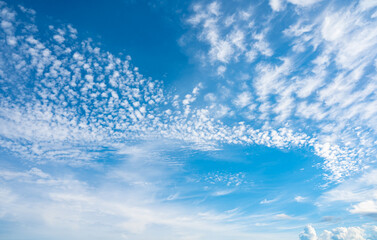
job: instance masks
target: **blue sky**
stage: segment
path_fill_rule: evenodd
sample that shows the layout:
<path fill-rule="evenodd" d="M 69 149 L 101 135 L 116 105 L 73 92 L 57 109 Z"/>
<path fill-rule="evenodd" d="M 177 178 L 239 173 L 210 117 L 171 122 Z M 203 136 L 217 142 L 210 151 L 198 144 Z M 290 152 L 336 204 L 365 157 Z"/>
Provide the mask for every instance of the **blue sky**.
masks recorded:
<path fill-rule="evenodd" d="M 80 1 L 13 0 L 0 3 L 0 239 L 126 239 L 187 240 L 230 239 L 370 240 L 377 239 L 377 168 L 376 164 L 377 126 L 377 0 L 345 1 L 304 0 L 226 1 Z"/>

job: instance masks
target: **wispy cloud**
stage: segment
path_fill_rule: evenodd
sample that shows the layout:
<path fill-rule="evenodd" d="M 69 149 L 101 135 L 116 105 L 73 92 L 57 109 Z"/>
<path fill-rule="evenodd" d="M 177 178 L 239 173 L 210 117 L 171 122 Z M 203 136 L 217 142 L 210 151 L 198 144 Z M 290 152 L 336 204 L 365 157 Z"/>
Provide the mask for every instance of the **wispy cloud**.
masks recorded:
<path fill-rule="evenodd" d="M 350 180 L 324 193 L 319 202 L 319 204 L 325 206 L 329 203 L 334 202 L 341 202 L 350 204 L 349 207 L 349 212 L 354 214 L 358 214 L 376 218 L 377 214 L 377 194 L 376 187 L 377 183 L 376 174 L 376 170 L 372 170 L 367 172 L 357 179 L 352 181 Z"/>
<path fill-rule="evenodd" d="M 276 198 L 272 199 L 264 199 L 259 203 L 262 204 L 268 204 L 273 203 L 279 200 L 279 198 Z"/>
<path fill-rule="evenodd" d="M 306 197 L 298 196 L 297 196 L 293 199 L 297 202 L 304 202 L 308 199 Z"/>

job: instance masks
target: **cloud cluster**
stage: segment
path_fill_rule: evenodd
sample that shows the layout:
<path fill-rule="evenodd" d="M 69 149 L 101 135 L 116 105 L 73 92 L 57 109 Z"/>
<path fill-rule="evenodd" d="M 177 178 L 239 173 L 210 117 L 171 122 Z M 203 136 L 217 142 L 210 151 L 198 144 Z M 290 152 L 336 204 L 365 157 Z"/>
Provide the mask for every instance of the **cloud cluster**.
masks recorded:
<path fill-rule="evenodd" d="M 310 225 L 309 225 L 305 227 L 304 231 L 300 233 L 299 238 L 301 240 L 318 240 L 318 239 L 315 229 Z"/>
<path fill-rule="evenodd" d="M 116 149 L 119 142 L 152 139 L 176 139 L 200 149 L 216 149 L 217 145 L 222 143 L 235 144 L 257 144 L 280 148 L 321 146 L 316 139 L 305 134 L 283 127 L 276 130 L 272 128 L 257 129 L 240 121 L 229 125 L 215 119 L 210 105 L 200 109 L 194 105 L 202 87 L 201 83 L 185 96 L 170 95 L 160 82 L 143 76 L 130 62 L 130 56 L 123 59 L 102 50 L 91 40 L 79 40 L 77 30 L 70 25 L 57 27 L 51 26 L 47 29 L 38 29 L 34 23 L 35 13 L 31 11 L 22 19 L 15 16 L 25 14 L 22 9 L 17 10 L 9 8 L 3 3 L 0 17 L 2 22 L 1 40 L 0 72 L 1 76 L 0 123 L 1 146 L 25 158 L 42 162 L 51 161 L 64 162 L 72 165 L 95 164 L 95 160 L 99 158 L 102 151 L 107 148 Z M 249 104 L 251 96 L 246 93 L 235 100 L 234 104 L 241 107 Z M 211 14 L 217 14 L 217 5 L 211 5 Z M 47 37 L 42 37 L 39 31 L 45 31 Z"/>
<path fill-rule="evenodd" d="M 254 24 L 251 16 L 253 13 L 252 9 L 241 11 L 229 14 L 222 12 L 221 5 L 219 2 L 215 1 L 207 5 L 199 4 L 194 5 L 193 9 L 194 14 L 186 21 L 197 30 L 197 37 L 199 41 L 206 43 L 209 47 L 208 53 L 202 53 L 205 55 L 202 58 L 204 63 L 208 60 L 213 65 L 217 66 L 217 71 L 219 75 L 223 75 L 226 70 L 227 63 L 242 61 L 253 62 L 258 55 L 272 56 L 272 51 L 265 39 L 264 32 L 254 28 Z"/>
<path fill-rule="evenodd" d="M 226 102 L 209 93 L 210 106 L 196 107 L 203 86 L 200 84 L 184 96 L 171 95 L 161 82 L 145 77 L 131 64 L 129 56 L 124 59 L 102 50 L 91 40 L 79 40 L 77 30 L 70 25 L 40 29 L 34 24 L 35 12 L 21 8 L 17 11 L 9 8 L 3 2 L 1 13 L 1 63 L 0 136 L 1 146 L 28 159 L 34 159 L 40 162 L 51 161 L 62 161 L 74 165 L 87 164 L 98 157 L 103 149 L 118 142 L 158 138 L 177 139 L 200 149 L 216 149 L 218 144 L 224 143 L 237 144 L 259 144 L 277 148 L 307 147 L 326 160 L 322 166 L 328 173 L 326 177 L 332 181 L 339 181 L 364 167 L 364 161 L 373 153 L 371 131 L 364 127 L 353 127 L 350 123 L 374 125 L 374 87 L 372 79 L 368 80 L 363 90 L 354 91 L 348 87 L 336 102 L 326 99 L 325 95 L 333 98 L 340 92 L 335 82 L 324 86 L 325 71 L 334 52 L 342 55 L 348 41 L 330 43 L 326 38 L 337 41 L 334 37 L 327 37 L 326 23 L 318 22 L 317 27 L 300 23 L 292 26 L 283 33 L 289 36 L 294 36 L 297 42 L 296 50 L 318 44 L 317 32 L 324 28 L 323 53 L 313 60 L 314 70 L 304 78 L 292 75 L 297 63 L 292 56 L 280 59 L 278 64 L 261 62 L 256 65 L 254 80 L 233 99 Z M 223 14 L 219 3 L 215 2 L 208 5 L 194 5 L 194 15 L 187 21 L 202 30 L 198 40 L 208 41 L 210 45 L 209 56 L 212 62 L 226 65 L 239 58 L 248 56 L 248 52 L 255 51 L 267 57 L 273 57 L 264 38 L 265 31 L 259 29 L 248 31 L 252 17 L 249 12 L 240 11 L 233 15 Z M 342 73 L 333 81 L 351 82 L 363 76 L 353 70 L 349 73 Z M 217 46 L 224 41 L 233 49 L 229 55 L 217 52 L 224 49 Z M 368 51 L 366 60 L 371 61 L 374 53 L 369 48 L 358 52 L 354 59 Z M 311 126 L 319 126 L 304 133 L 301 128 L 309 128 L 302 120 L 317 122 Z M 221 121 L 225 116 L 234 118 L 233 124 L 225 124 Z M 373 30 L 373 24 L 365 22 L 365 31 Z M 351 6 L 358 9 L 369 9 L 369 5 Z M 366 45 L 372 48 L 374 44 L 372 37 Z M 343 118 L 344 111 L 356 113 Z M 242 36 L 251 40 L 252 44 L 246 44 Z M 358 10 L 355 18 L 366 11 Z M 40 31 L 45 31 L 47 38 L 41 36 Z M 347 69 L 351 68 L 357 63 L 351 62 Z M 246 117 L 246 121 L 236 118 L 240 116 Z M 360 99 L 351 104 L 350 99 Z M 347 99 L 347 104 L 338 101 Z M 354 120 L 360 116 L 365 120 Z M 16 18 L 24 14 L 26 18 Z M 237 108 L 230 111 L 232 105 Z M 360 66 L 367 66 L 364 61 Z M 347 92 L 351 97 L 344 97 Z M 354 83 L 348 86 L 357 87 Z M 338 108 L 343 105 L 348 108 Z"/>
<path fill-rule="evenodd" d="M 214 72 L 218 72 L 218 65 L 224 66 L 221 72 L 224 78 L 235 78 L 233 71 L 241 70 L 240 76 L 249 76 L 236 81 L 221 81 L 219 89 L 231 89 L 211 107 L 219 111 L 235 106 L 235 110 L 226 112 L 220 116 L 241 119 L 248 125 L 278 128 L 284 126 L 296 132 L 304 131 L 308 136 L 316 136 L 317 144 L 313 144 L 314 152 L 325 159 L 323 168 L 330 173 L 326 176 L 332 181 L 338 182 L 346 177 L 364 169 L 372 162 L 375 154 L 377 112 L 377 87 L 375 79 L 377 54 L 375 4 L 363 0 L 349 4 L 335 2 L 326 4 L 321 1 L 273 1 L 269 4 L 276 10 L 295 10 L 295 19 L 287 24 L 280 25 L 280 18 L 285 17 L 277 13 L 266 19 L 254 13 L 254 6 L 226 7 L 218 0 L 207 5 L 195 4 L 192 16 L 187 19 L 197 34 L 198 41 L 207 43 L 206 54 L 214 67 Z M 227 58 L 216 58 L 216 49 L 229 50 L 226 54 Z M 237 41 L 231 39 L 233 31 L 241 33 Z M 229 48 L 218 47 L 221 41 L 226 42 Z M 245 9 L 249 9 L 248 18 L 243 18 Z M 252 23 L 261 22 L 258 26 Z M 226 71 L 225 66 L 232 71 Z"/>
<path fill-rule="evenodd" d="M 300 232 L 299 239 L 302 240 L 366 240 L 370 240 L 377 239 L 377 226 L 364 226 L 363 228 L 359 227 L 340 227 L 330 230 L 324 230 L 322 234 L 318 237 L 316 232 L 314 228 L 309 224 L 301 234 Z"/>

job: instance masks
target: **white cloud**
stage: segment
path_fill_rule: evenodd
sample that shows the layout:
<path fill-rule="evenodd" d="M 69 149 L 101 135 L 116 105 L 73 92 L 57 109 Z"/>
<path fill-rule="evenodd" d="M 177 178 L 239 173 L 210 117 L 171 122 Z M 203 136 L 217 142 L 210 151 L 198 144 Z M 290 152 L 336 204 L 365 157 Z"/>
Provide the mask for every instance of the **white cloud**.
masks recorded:
<path fill-rule="evenodd" d="M 226 67 L 222 65 L 220 65 L 217 69 L 217 74 L 222 76 L 225 72 L 226 71 Z"/>
<path fill-rule="evenodd" d="M 310 225 L 309 225 L 305 227 L 304 231 L 300 233 L 299 238 L 301 240 L 318 240 L 318 239 L 315 229 Z"/>
<path fill-rule="evenodd" d="M 293 217 L 283 213 L 281 214 L 277 214 L 275 215 L 275 219 L 280 220 L 288 220 L 293 219 Z"/>
<path fill-rule="evenodd" d="M 250 104 L 251 104 L 251 102 L 252 98 L 250 93 L 248 92 L 242 92 L 242 93 L 238 95 L 236 99 L 234 99 L 233 103 L 238 107 L 243 108 Z"/>
<path fill-rule="evenodd" d="M 377 200 L 366 200 L 352 206 L 352 209 L 350 209 L 350 212 L 355 214 L 368 215 L 372 216 L 377 217 Z"/>
<path fill-rule="evenodd" d="M 265 199 L 260 202 L 260 204 L 269 204 L 275 202 L 279 200 L 280 199 L 276 198 L 274 199 L 269 199 L 271 200 Z"/>
<path fill-rule="evenodd" d="M 245 179 L 245 174 L 241 172 L 232 174 L 223 172 L 213 172 L 204 177 L 203 181 L 209 183 L 213 185 L 220 185 L 230 187 L 236 187 L 248 182 Z M 226 190 L 224 191 L 228 191 L 230 190 Z M 234 188 L 233 190 L 230 191 L 234 191 Z"/>
<path fill-rule="evenodd" d="M 321 29 L 321 33 L 324 40 L 328 41 L 328 48 L 336 54 L 335 60 L 338 65 L 348 70 L 349 69 L 357 68 L 362 62 L 367 63 L 376 57 L 376 51 L 373 50 L 377 43 L 376 36 L 377 33 L 376 28 L 376 22 L 368 20 L 364 13 L 360 12 L 357 7 L 351 6 L 337 11 L 330 11 L 324 13 Z"/>
<path fill-rule="evenodd" d="M 62 43 L 66 40 L 65 39 L 63 36 L 59 35 L 55 35 L 53 36 L 54 40 L 55 40 L 59 43 L 61 44 Z"/>
<path fill-rule="evenodd" d="M 204 96 L 204 97 L 206 101 L 212 102 L 216 101 L 217 98 L 214 93 L 209 93 Z"/>
<path fill-rule="evenodd" d="M 373 150 L 367 142 L 374 142 L 375 123 L 377 122 L 375 108 L 370 107 L 375 103 L 375 94 L 371 92 L 377 90 L 373 78 L 366 72 L 374 62 L 377 55 L 375 38 L 376 21 L 370 19 L 369 14 L 360 9 L 370 9 L 361 2 L 338 8 L 327 7 L 317 16 L 307 18 L 299 14 L 298 21 L 283 32 L 292 38 L 294 55 L 287 58 L 291 64 L 285 64 L 285 68 L 278 67 L 282 64 L 271 65 L 258 63 L 256 70 L 259 75 L 253 82 L 259 113 L 258 117 L 264 121 L 270 121 L 274 124 L 280 124 L 292 121 L 295 125 L 297 120 L 292 120 L 293 115 L 306 118 L 298 121 L 303 123 L 302 127 L 307 127 L 306 121 L 312 121 L 316 124 L 310 124 L 310 128 L 318 124 L 319 141 L 315 152 L 326 159 L 324 167 L 332 173 L 329 179 L 337 181 L 362 169 L 371 159 Z M 297 61 L 306 50 L 314 51 L 316 58 L 309 63 L 310 68 L 301 65 Z M 293 1 L 291 2 L 302 6 L 309 6 L 317 1 Z M 331 154 L 327 154 L 322 146 L 336 144 L 336 147 L 329 147 Z M 362 128 L 362 133 L 357 133 L 352 129 Z M 336 74 L 330 66 L 335 64 L 337 70 Z M 301 73 L 296 74 L 294 69 L 300 69 Z M 359 141 L 361 134 L 364 140 Z M 334 150 L 339 147 L 345 150 Z M 351 125 L 355 128 L 345 127 Z M 294 67 L 299 64 L 299 68 Z"/>
<path fill-rule="evenodd" d="M 284 9 L 284 5 L 283 0 L 270 0 L 269 3 L 271 7 L 274 11 L 280 11 Z"/>
<path fill-rule="evenodd" d="M 273 52 L 269 45 L 268 41 L 266 39 L 265 33 L 260 33 L 258 34 L 254 34 L 253 37 L 256 41 L 253 45 L 253 47 L 257 50 L 263 55 L 268 56 L 266 57 L 271 57 L 273 54 Z"/>
<path fill-rule="evenodd" d="M 110 168 L 102 172 L 97 180 L 106 184 L 92 185 L 88 182 L 76 180 L 71 171 L 62 167 L 59 171 L 60 178 L 49 174 L 40 176 L 41 171 L 36 170 L 16 172 L 12 175 L 20 176 L 33 171 L 34 177 L 25 182 L 23 178 L 15 178 L 11 181 L 3 182 L 0 188 L 0 218 L 26 225 L 37 224 L 34 229 L 39 234 L 43 233 L 47 237 L 57 235 L 64 237 L 72 236 L 80 238 L 87 236 L 87 231 L 98 237 L 118 239 L 124 234 L 131 236 L 136 239 L 150 238 L 155 234 L 154 230 L 157 225 L 159 233 L 154 239 L 164 239 L 168 238 L 184 240 L 186 236 L 192 232 L 198 234 L 200 240 L 212 237 L 219 239 L 230 240 L 235 237 L 248 239 L 253 238 L 262 239 L 258 234 L 250 233 L 250 224 L 246 224 L 242 213 L 237 208 L 218 212 L 212 211 L 203 211 L 178 204 L 170 204 L 157 197 L 157 195 L 166 194 L 170 188 L 168 183 L 170 174 L 175 175 L 170 171 L 164 171 L 165 164 L 162 160 L 167 156 L 158 156 L 152 148 L 161 149 L 161 145 L 157 146 L 138 145 L 119 153 L 127 153 L 122 167 Z M 143 184 L 133 185 L 128 180 L 134 181 L 138 179 L 150 184 Z M 160 177 L 168 185 L 164 188 L 156 182 Z M 213 193 L 217 196 L 228 194 L 225 190 Z M 31 233 L 23 231 L 15 234 L 20 237 Z M 128 179 L 121 178 L 131 174 L 139 175 Z M 276 236 L 267 234 L 267 238 Z M 169 201 L 176 201 L 172 197 Z M 123 171 L 124 175 L 120 175 Z M 125 185 L 123 181 L 127 181 Z"/>
<path fill-rule="evenodd" d="M 222 64 L 221 67 L 239 61 L 239 56 L 245 56 L 250 63 L 256 58 L 258 53 L 270 57 L 274 54 L 273 53 L 265 36 L 266 31 L 259 33 L 255 31 L 251 32 L 249 31 L 253 24 L 249 21 L 252 19 L 252 15 L 249 11 L 241 10 L 235 11 L 232 13 L 224 13 L 220 10 L 222 5 L 216 1 L 206 6 L 195 5 L 194 10 L 194 14 L 188 18 L 187 22 L 192 25 L 197 32 L 197 39 L 202 42 L 208 44 L 209 48 L 205 58 L 201 59 L 205 64 L 209 60 L 212 65 Z"/>
<path fill-rule="evenodd" d="M 377 1 L 375 0 L 360 0 L 359 2 L 359 6 L 362 10 L 366 11 L 364 10 L 368 10 L 377 6 Z"/>
<path fill-rule="evenodd" d="M 228 63 L 234 53 L 234 50 L 231 44 L 227 41 L 222 40 L 217 42 L 211 47 L 211 49 L 209 52 L 210 59 L 213 61 L 217 61 L 216 60 L 224 63 Z"/>
<path fill-rule="evenodd" d="M 373 217 L 377 217 L 377 192 L 376 188 L 377 184 L 377 170 L 371 170 L 366 172 L 360 177 L 356 179 L 351 179 L 330 190 L 324 194 L 321 198 L 320 203 L 323 204 L 339 201 L 347 203 L 353 203 L 349 211 L 354 214 L 359 214 Z"/>
<path fill-rule="evenodd" d="M 43 163 L 54 161 L 74 165 L 93 164 L 104 147 L 112 149 L 117 147 L 118 142 L 129 142 L 150 139 L 156 140 L 167 139 L 204 150 L 216 149 L 218 143 L 245 144 L 258 144 L 277 148 L 308 147 L 324 160 L 323 167 L 329 174 L 328 179 L 337 181 L 363 169 L 363 153 L 366 148 L 356 148 L 344 140 L 340 146 L 326 133 L 327 129 L 334 135 L 338 133 L 333 129 L 338 126 L 341 138 L 350 132 L 342 126 L 346 117 L 349 124 L 359 117 L 373 127 L 376 112 L 374 100 L 376 87 L 372 79 L 367 78 L 365 87 L 356 85 L 364 75 L 364 64 L 359 65 L 360 57 L 367 62 L 375 57 L 375 40 L 365 36 L 374 36 L 374 24 L 360 17 L 363 29 L 358 29 L 349 22 L 338 23 L 336 18 L 356 20 L 359 15 L 340 9 L 340 13 L 326 12 L 329 23 L 314 21 L 314 26 L 298 28 L 291 31 L 303 38 L 302 45 L 314 44 L 315 35 L 322 37 L 323 59 L 309 63 L 308 78 L 290 76 L 300 64 L 294 57 L 276 59 L 276 63 L 256 63 L 256 77 L 250 76 L 252 83 L 242 88 L 233 102 L 237 107 L 251 109 L 267 120 L 263 128 L 254 129 L 248 122 L 241 121 L 231 124 L 222 123 L 218 118 L 234 114 L 230 107 L 232 102 L 223 103 L 220 95 L 209 94 L 205 97 L 212 105 L 199 108 L 194 102 L 201 97 L 200 86 L 177 97 L 165 92 L 162 83 L 142 76 L 136 67 L 131 67 L 130 58 L 119 58 L 96 47 L 91 41 L 78 41 L 69 46 L 69 52 L 59 47 L 63 41 L 54 31 L 49 32 L 57 42 L 44 42 L 30 25 L 15 24 L 11 13 L 4 14 L 1 26 L 10 34 L 14 34 L 12 27 L 18 26 L 17 35 L 6 36 L 20 47 L 2 46 L 1 56 L 20 71 L 10 71 L 8 66 L 1 66 L 1 71 L 9 74 L 11 78 L 2 78 L 1 83 L 24 84 L 33 79 L 34 89 L 17 88 L 17 95 L 2 96 L 0 110 L 0 146 L 33 162 Z M 74 223 L 81 217 L 90 223 L 94 217 L 103 223 L 115 216 L 124 220 L 124 224 L 115 226 L 130 232 L 142 232 L 152 225 L 163 225 L 189 232 L 193 229 L 205 232 L 209 229 L 217 231 L 222 237 L 225 230 L 234 233 L 235 226 L 207 220 L 211 218 L 231 218 L 212 213 L 203 220 L 188 210 L 167 208 L 167 212 L 161 211 L 161 205 L 151 206 L 141 201 L 147 194 L 136 197 L 125 203 L 128 195 L 123 195 L 118 199 L 109 199 L 105 193 L 98 194 L 81 182 L 79 191 L 62 191 L 50 188 L 46 208 L 35 203 L 30 209 L 42 210 L 43 221 L 54 225 Z M 237 62 L 243 54 L 251 62 L 256 60 L 258 53 L 271 58 L 273 53 L 265 33 L 246 30 L 246 26 L 234 26 L 236 22 L 229 23 L 230 31 L 224 31 L 221 20 L 226 17 L 221 11 L 220 5 L 216 2 L 205 7 L 197 6 L 195 16 L 188 21 L 202 30 L 198 37 L 210 46 L 209 55 L 217 70 L 228 67 L 231 62 Z M 374 215 L 376 203 L 373 174 L 354 183 L 337 187 L 329 191 L 325 196 L 326 201 L 349 201 L 351 214 Z M 19 172 L 1 171 L 0 176 L 7 181 L 23 181 L 29 184 L 52 184 L 57 181 L 69 181 L 53 177 L 38 168 Z M 114 172 L 114 178 L 118 178 L 130 185 L 147 188 L 153 185 L 154 176 L 163 174 L 139 172 L 147 166 L 130 163 L 127 167 L 135 172 Z M 312 124 L 321 128 L 316 138 L 304 133 L 288 116 L 303 116 L 312 121 L 326 120 L 328 124 Z M 232 189 L 214 189 L 213 194 L 219 196 L 228 194 L 243 182 L 243 177 L 228 176 L 215 176 Z M 324 85 L 324 78 L 329 62 L 336 63 L 340 73 Z M 356 229 L 338 230 L 327 233 L 333 235 L 352 236 L 361 232 Z M 373 145 L 355 126 L 362 125 L 358 119 L 351 126 L 359 140 Z M 134 149 L 127 149 L 122 153 L 135 157 L 148 155 L 149 151 L 138 152 Z M 16 201 L 16 189 L 0 191 L 0 195 Z M 294 219 L 287 214 L 275 214 L 273 218 L 279 220 Z M 233 16 L 243 16 L 241 20 L 252 18 L 251 14 L 241 13 Z M 76 35 L 77 31 L 68 26 L 63 31 Z M 313 231 L 308 228 L 302 236 L 309 236 Z M 16 206 L 28 206 L 21 199 Z M 309 5 L 310 1 L 295 2 L 301 5 Z M 332 29 L 330 24 L 339 25 L 339 29 Z M 295 201 L 303 201 L 302 197 L 296 197 Z M 355 47 L 358 42 L 362 43 L 362 47 Z M 261 204 L 273 201 L 265 199 Z"/>
<path fill-rule="evenodd" d="M 208 11 L 212 14 L 216 16 L 219 16 L 220 14 L 220 4 L 216 1 L 215 1 L 211 3 L 207 6 Z"/>
<path fill-rule="evenodd" d="M 307 225 L 305 229 L 299 236 L 300 240 L 357 240 L 372 240 L 376 239 L 376 231 L 377 227 L 372 225 L 364 225 L 361 227 L 341 227 L 335 228 L 331 230 L 324 230 L 318 238 L 316 231 L 311 225 Z"/>
<path fill-rule="evenodd" d="M 252 62 L 256 59 L 257 55 L 258 54 L 256 50 L 252 49 L 247 52 L 245 54 L 247 62 L 251 63 Z"/>
<path fill-rule="evenodd" d="M 231 25 L 235 22 L 235 16 L 233 13 L 233 15 L 226 17 L 224 22 L 225 26 L 229 27 Z"/>
<path fill-rule="evenodd" d="M 297 202 L 303 202 L 308 198 L 305 197 L 299 196 L 297 196 L 293 199 Z"/>
<path fill-rule="evenodd" d="M 245 45 L 244 40 L 245 42 L 245 36 L 244 32 L 238 29 L 237 29 L 230 33 L 229 38 L 230 40 L 233 44 L 235 46 L 241 50 L 243 50 L 245 49 Z"/>
<path fill-rule="evenodd" d="M 257 91 L 257 93 L 262 100 L 266 99 L 269 95 L 274 94 L 280 91 L 285 85 L 285 77 L 289 74 L 292 69 L 292 63 L 290 59 L 283 59 L 282 65 L 278 65 L 260 64 L 257 67 L 258 77 L 254 82 L 254 86 Z"/>
<path fill-rule="evenodd" d="M 340 228 L 333 229 L 332 231 L 328 231 L 326 230 L 321 234 L 321 238 L 319 239 L 328 240 L 334 239 L 351 240 L 363 240 L 367 239 L 365 237 L 364 230 L 358 227 L 351 227 L 347 228 L 343 227 L 338 227 Z"/>
<path fill-rule="evenodd" d="M 21 47 L 11 50 L 9 46 L 4 46 L 3 55 L 12 50 L 17 52 L 11 56 L 4 56 L 12 66 L 21 68 L 11 76 L 26 82 L 30 79 L 36 79 L 36 85 L 33 91 L 29 89 L 21 92 L 16 101 L 8 101 L 2 97 L 0 134 L 5 138 L 1 140 L 2 145 L 23 156 L 40 161 L 58 160 L 70 161 L 74 164 L 88 164 L 89 159 L 94 159 L 97 153 L 86 151 L 86 143 L 99 143 L 94 148 L 104 145 L 110 145 L 119 140 L 139 139 L 147 136 L 182 140 L 204 148 L 213 147 L 219 142 L 232 143 L 262 144 L 270 147 L 287 148 L 294 146 L 306 146 L 313 149 L 316 154 L 324 158 L 324 169 L 330 174 L 329 179 L 336 181 L 361 169 L 362 152 L 330 140 L 323 138 L 324 130 L 315 138 L 297 129 L 303 125 L 292 123 L 287 127 L 280 124 L 290 121 L 289 116 L 302 116 L 314 121 L 332 121 L 330 126 L 337 126 L 342 133 L 345 122 L 338 123 L 336 119 L 344 119 L 344 107 L 350 115 L 359 116 L 373 127 L 375 116 L 374 102 L 366 101 L 373 98 L 376 87 L 371 82 L 363 89 L 354 92 L 355 83 L 363 75 L 362 66 L 351 73 L 346 72 L 334 79 L 334 84 L 323 85 L 323 81 L 314 77 L 326 76 L 317 72 L 326 71 L 321 68 L 313 68 L 313 77 L 301 82 L 299 78 L 289 77 L 295 70 L 296 59 L 292 58 L 282 58 L 275 64 L 257 63 L 256 76 L 251 76 L 252 84 L 243 89 L 232 102 L 218 104 L 216 107 L 205 106 L 201 108 L 194 106 L 199 93 L 185 93 L 183 98 L 176 99 L 164 91 L 162 83 L 142 76 L 135 67 L 130 67 L 129 57 L 122 59 L 106 53 L 89 41 L 73 41 L 69 47 L 70 52 L 61 49 L 56 42 L 48 43 L 41 40 L 37 32 L 31 32 L 33 23 L 26 23 L 25 29 L 18 29 L 16 38 Z M 240 56 L 250 57 L 249 61 L 255 61 L 258 54 L 269 56 L 273 53 L 266 39 L 267 31 L 250 30 L 253 15 L 231 12 L 229 16 L 221 11 L 221 6 L 218 2 L 207 6 L 198 5 L 193 8 L 195 12 L 189 22 L 200 30 L 199 39 L 207 43 L 213 51 L 217 68 L 239 61 Z M 266 127 L 262 129 L 255 129 L 250 125 L 225 124 L 217 118 L 236 114 L 229 107 L 232 103 L 246 111 L 238 111 L 250 118 L 251 113 L 244 113 L 253 109 L 253 119 L 266 120 Z M 330 36 L 330 40 L 322 39 L 323 45 L 330 53 L 325 53 L 323 59 L 330 59 L 311 63 L 326 68 L 327 62 L 336 61 L 332 56 L 342 53 L 338 48 L 347 42 Z M 303 38 L 310 34 L 320 33 L 324 24 L 315 20 L 310 27 L 301 26 L 296 29 Z M 5 29 L 14 28 L 15 15 L 9 10 L 3 10 L 2 15 Z M 49 35 L 78 34 L 71 26 L 61 27 L 61 31 L 52 29 Z M 368 52 L 373 53 L 374 40 L 367 38 L 366 49 L 361 49 L 356 55 Z M 235 21 L 227 31 L 224 27 L 222 20 L 234 15 Z M 343 8 L 338 15 L 329 11 L 325 16 L 349 16 L 356 20 L 356 13 L 348 15 Z M 373 23 L 362 22 L 364 27 L 373 32 Z M 229 46 L 228 50 L 221 48 L 215 49 L 223 43 Z M 29 97 L 35 100 L 32 105 L 25 103 Z M 297 105 L 296 92 L 302 100 L 301 104 Z M 355 29 L 362 37 L 367 31 Z M 322 124 L 312 124 L 324 129 L 330 129 Z M 250 17 L 247 21 L 238 17 L 242 15 Z M 352 35 L 351 42 L 361 40 Z M 348 65 L 348 62 L 339 62 L 339 66 Z M 9 72 L 8 68 L 4 66 L 2 72 Z M 271 121 L 278 125 L 268 126 Z M 305 43 L 312 44 L 313 38 Z M 310 96 L 313 102 L 306 102 Z M 354 56 L 354 60 L 358 61 L 358 56 Z M 29 58 L 31 64 L 25 64 Z M 105 76 L 110 76 L 108 83 Z"/>
<path fill-rule="evenodd" d="M 323 0 L 286 0 L 289 2 L 296 5 L 303 6 L 309 6 L 322 1 Z"/>
<path fill-rule="evenodd" d="M 224 196 L 232 193 L 235 191 L 232 189 L 228 189 L 224 190 L 220 190 L 213 193 L 213 196 Z"/>
<path fill-rule="evenodd" d="M 307 7 L 319 2 L 323 1 L 321 0 L 270 0 L 269 3 L 269 4 L 274 11 L 280 11 L 284 10 L 285 6 L 285 1 L 286 1 L 292 4 L 297 5 L 301 7 Z"/>

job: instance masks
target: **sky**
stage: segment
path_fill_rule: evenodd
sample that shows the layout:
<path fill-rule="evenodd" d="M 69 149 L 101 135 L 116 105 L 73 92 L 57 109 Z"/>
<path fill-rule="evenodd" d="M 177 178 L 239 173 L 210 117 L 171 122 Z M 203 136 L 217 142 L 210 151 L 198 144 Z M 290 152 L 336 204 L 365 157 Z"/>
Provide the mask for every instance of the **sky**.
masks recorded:
<path fill-rule="evenodd" d="M 139 0 L 88 1 L 80 0 L 1 0 L 0 5 L 0 239 L 47 240 L 125 239 L 140 240 L 251 240 L 377 240 L 377 0 L 371 0 L 231 0 L 155 1 Z"/>

